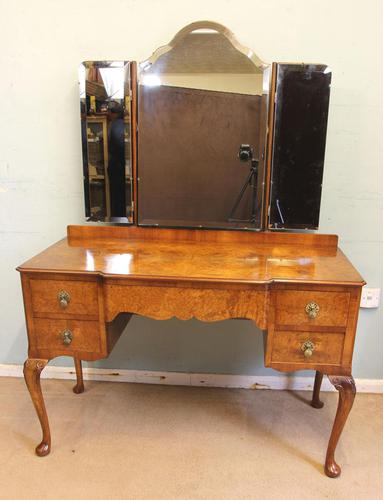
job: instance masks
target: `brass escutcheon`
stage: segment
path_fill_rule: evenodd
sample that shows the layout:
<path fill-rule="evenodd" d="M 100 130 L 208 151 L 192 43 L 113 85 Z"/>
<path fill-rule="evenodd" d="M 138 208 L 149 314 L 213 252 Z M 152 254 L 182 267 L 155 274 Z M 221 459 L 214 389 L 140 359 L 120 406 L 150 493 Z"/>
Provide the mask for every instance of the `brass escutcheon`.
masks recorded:
<path fill-rule="evenodd" d="M 308 358 L 312 356 L 315 349 L 315 344 L 310 340 L 307 341 L 303 343 L 305 344 L 302 344 L 301 349 L 303 352 L 305 357 Z"/>
<path fill-rule="evenodd" d="M 61 290 L 58 294 L 57 299 L 58 297 L 59 304 L 62 309 L 64 309 L 68 307 L 70 300 L 70 294 L 67 292 L 63 290 Z"/>
<path fill-rule="evenodd" d="M 306 314 L 308 315 L 310 319 L 312 319 L 316 318 L 318 314 L 320 309 L 319 305 L 315 302 L 310 302 L 306 305 L 305 310 Z"/>
<path fill-rule="evenodd" d="M 65 345 L 70 345 L 73 339 L 73 333 L 69 330 L 65 330 L 61 332 L 62 343 Z"/>

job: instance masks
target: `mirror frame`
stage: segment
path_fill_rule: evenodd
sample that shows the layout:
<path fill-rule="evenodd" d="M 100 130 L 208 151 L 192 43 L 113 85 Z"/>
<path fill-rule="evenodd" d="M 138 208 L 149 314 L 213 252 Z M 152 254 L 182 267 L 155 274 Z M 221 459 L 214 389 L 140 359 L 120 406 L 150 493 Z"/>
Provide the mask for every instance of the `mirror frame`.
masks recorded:
<path fill-rule="evenodd" d="M 294 231 L 294 227 L 276 228 L 270 225 L 271 184 L 273 164 L 273 151 L 276 146 L 274 142 L 275 130 L 275 118 L 277 94 L 277 77 L 278 65 L 283 63 L 275 63 L 269 64 L 262 61 L 252 50 L 238 42 L 234 34 L 227 28 L 219 23 L 211 21 L 198 21 L 190 24 L 181 29 L 166 45 L 161 46 L 154 51 L 150 57 L 139 63 L 130 59 L 131 109 L 131 150 L 132 172 L 132 222 L 111 221 L 107 222 L 96 222 L 106 225 L 138 225 L 138 212 L 137 208 L 138 190 L 138 164 L 139 160 L 138 141 L 138 127 L 137 123 L 138 115 L 138 71 L 144 69 L 149 64 L 154 64 L 160 56 L 167 53 L 186 36 L 195 30 L 212 30 L 225 36 L 235 49 L 247 57 L 258 67 L 269 71 L 267 111 L 267 121 L 265 143 L 263 188 L 261 219 L 261 228 L 222 227 L 218 229 L 227 230 L 254 231 L 268 231 Z M 328 107 L 323 109 L 326 117 L 323 140 L 326 141 Z M 179 226 L 165 226 L 158 224 L 152 224 L 157 227 L 181 227 Z M 202 228 L 207 230 L 216 228 L 206 226 Z M 323 167 L 324 154 L 320 159 Z M 320 198 L 317 205 L 320 211 Z M 315 227 L 306 227 L 310 230 Z M 293 65 L 298 63 L 287 63 Z M 194 226 L 185 226 L 190 228 Z"/>

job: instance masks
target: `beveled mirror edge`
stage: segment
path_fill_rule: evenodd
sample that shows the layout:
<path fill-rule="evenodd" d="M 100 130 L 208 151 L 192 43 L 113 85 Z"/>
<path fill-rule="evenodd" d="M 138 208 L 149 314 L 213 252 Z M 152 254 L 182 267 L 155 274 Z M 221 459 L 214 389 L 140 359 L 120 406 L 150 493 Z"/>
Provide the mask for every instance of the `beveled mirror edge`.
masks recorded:
<path fill-rule="evenodd" d="M 264 190 L 262 214 L 262 230 L 266 230 L 269 224 L 270 196 L 270 187 L 272 163 L 273 139 L 273 133 L 275 113 L 275 99 L 276 83 L 277 63 L 273 62 L 271 66 L 271 74 L 269 80 L 268 118 L 266 137 L 266 155 L 264 181 Z"/>
<path fill-rule="evenodd" d="M 137 96 L 137 61 L 130 61 L 130 80 L 131 102 L 131 143 L 132 147 L 131 150 L 132 172 L 132 219 L 131 224 L 137 224 L 137 218 L 138 208 L 137 204 L 138 196 L 137 166 L 138 156 L 137 127 L 137 111 L 138 113 L 137 104 L 138 101 Z"/>
<path fill-rule="evenodd" d="M 230 30 L 221 24 L 213 21 L 204 20 L 202 21 L 198 21 L 191 23 L 180 30 L 171 40 L 168 44 L 161 46 L 154 51 L 150 57 L 139 63 L 139 67 L 143 69 L 155 63 L 159 57 L 165 54 L 173 48 L 187 35 L 197 30 L 203 30 L 203 29 L 215 31 L 221 34 L 227 38 L 234 48 L 251 60 L 256 67 L 264 69 L 271 65 L 264 62 L 253 52 L 253 50 L 241 44 Z"/>

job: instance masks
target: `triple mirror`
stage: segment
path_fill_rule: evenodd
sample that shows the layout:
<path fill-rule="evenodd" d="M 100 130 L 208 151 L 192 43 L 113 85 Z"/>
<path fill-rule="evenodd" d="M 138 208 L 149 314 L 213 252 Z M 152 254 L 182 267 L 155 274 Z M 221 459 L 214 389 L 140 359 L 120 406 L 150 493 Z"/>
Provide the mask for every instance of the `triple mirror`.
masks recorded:
<path fill-rule="evenodd" d="M 219 24 L 205 21 L 191 24 L 179 32 L 169 44 L 158 49 L 146 60 L 138 64 L 125 61 L 89 61 L 80 65 L 80 86 L 85 203 L 88 220 L 135 224 L 149 226 L 238 229 L 314 229 L 318 228 L 331 73 L 325 65 L 311 64 L 266 64 L 251 51 L 238 43 L 231 32 Z"/>

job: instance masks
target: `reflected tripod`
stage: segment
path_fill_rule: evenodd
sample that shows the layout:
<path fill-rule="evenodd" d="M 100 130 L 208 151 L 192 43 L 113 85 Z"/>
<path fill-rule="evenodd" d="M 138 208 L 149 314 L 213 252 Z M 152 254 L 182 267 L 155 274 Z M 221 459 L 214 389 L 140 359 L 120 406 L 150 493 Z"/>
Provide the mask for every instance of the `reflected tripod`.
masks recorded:
<path fill-rule="evenodd" d="M 231 210 L 228 218 L 228 222 L 249 222 L 254 223 L 256 220 L 256 201 L 257 197 L 256 195 L 258 175 L 258 166 L 259 160 L 253 158 L 253 153 L 250 147 L 246 145 L 241 145 L 239 155 L 240 160 L 245 161 L 251 160 L 251 165 L 249 174 L 246 179 Z M 232 218 L 237 209 L 245 193 L 248 186 L 252 187 L 251 188 L 251 213 L 249 219 L 238 219 Z"/>

